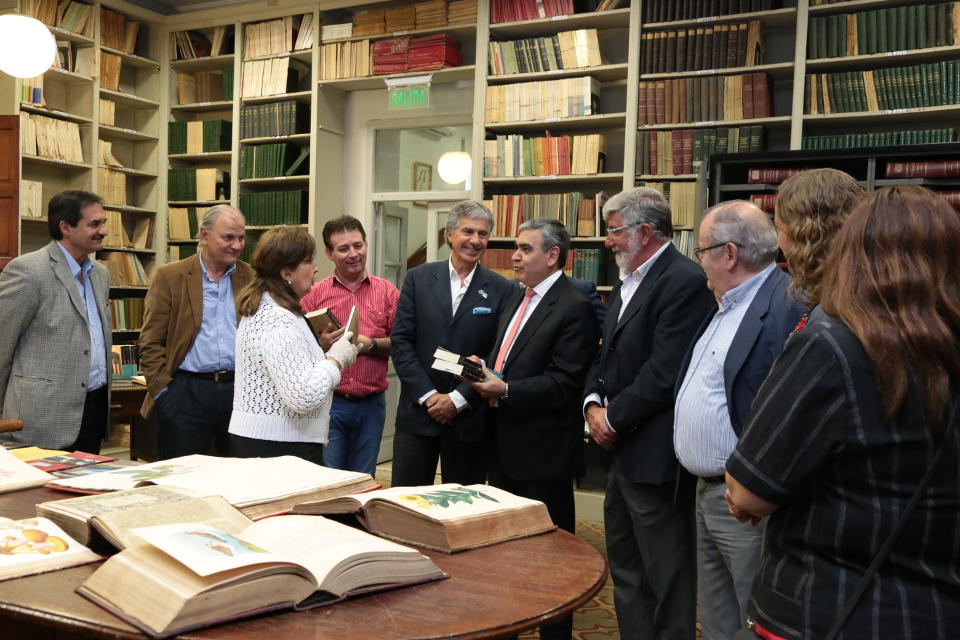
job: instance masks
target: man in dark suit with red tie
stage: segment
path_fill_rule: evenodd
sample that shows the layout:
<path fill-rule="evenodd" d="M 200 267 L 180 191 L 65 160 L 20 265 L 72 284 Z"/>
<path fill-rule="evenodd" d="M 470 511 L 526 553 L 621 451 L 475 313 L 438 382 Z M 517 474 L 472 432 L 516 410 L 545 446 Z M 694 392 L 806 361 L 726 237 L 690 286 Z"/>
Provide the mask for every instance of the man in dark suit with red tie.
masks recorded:
<path fill-rule="evenodd" d="M 585 377 L 597 348 L 599 328 L 593 306 L 561 272 L 570 246 L 569 234 L 558 220 L 539 218 L 521 224 L 512 261 L 518 278 L 527 289 L 517 291 L 506 304 L 497 329 L 497 337 L 488 364 L 502 379 L 485 368 L 486 381 L 470 385 L 495 406 L 489 416 L 494 428 L 490 468 L 490 484 L 522 496 L 543 501 L 557 526 L 574 533 L 575 526 L 573 479 L 583 473 L 583 422 L 580 406 Z M 541 628 L 541 638 L 570 638 L 572 618 L 567 616 Z"/>

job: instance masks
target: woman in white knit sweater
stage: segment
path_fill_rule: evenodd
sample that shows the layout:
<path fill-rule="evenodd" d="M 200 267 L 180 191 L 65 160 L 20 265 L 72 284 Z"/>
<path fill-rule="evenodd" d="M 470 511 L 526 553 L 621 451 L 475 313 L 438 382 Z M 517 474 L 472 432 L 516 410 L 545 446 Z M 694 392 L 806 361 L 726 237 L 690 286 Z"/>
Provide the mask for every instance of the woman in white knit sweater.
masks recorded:
<path fill-rule="evenodd" d="M 240 320 L 236 336 L 234 409 L 229 426 L 231 454 L 237 457 L 259 457 L 294 455 L 321 465 L 323 448 L 328 436 L 329 413 L 334 390 L 339 383 L 341 370 L 356 361 L 356 347 L 349 342 L 349 333 L 341 335 L 324 354 L 306 320 L 299 301 L 311 289 L 316 272 L 314 238 L 302 227 L 278 227 L 264 233 L 252 255 L 251 265 L 256 277 L 241 293 L 238 300 Z"/>

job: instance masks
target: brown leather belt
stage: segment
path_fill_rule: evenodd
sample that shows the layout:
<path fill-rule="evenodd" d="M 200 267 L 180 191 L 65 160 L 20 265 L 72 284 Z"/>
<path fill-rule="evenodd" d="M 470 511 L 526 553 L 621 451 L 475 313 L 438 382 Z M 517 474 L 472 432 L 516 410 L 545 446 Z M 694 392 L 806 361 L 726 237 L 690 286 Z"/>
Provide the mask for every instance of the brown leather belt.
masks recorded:
<path fill-rule="evenodd" d="M 194 372 L 178 368 L 177 373 L 190 377 L 218 382 L 222 383 L 234 381 L 234 371 L 228 371 L 224 370 L 213 372 Z"/>

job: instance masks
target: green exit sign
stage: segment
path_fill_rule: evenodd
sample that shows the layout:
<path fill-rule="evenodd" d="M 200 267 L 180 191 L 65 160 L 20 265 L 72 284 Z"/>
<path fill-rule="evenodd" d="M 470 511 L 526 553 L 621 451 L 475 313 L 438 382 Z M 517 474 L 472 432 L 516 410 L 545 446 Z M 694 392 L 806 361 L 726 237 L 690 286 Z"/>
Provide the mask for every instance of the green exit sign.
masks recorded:
<path fill-rule="evenodd" d="M 429 107 L 430 101 L 430 84 L 419 84 L 417 85 L 409 85 L 390 88 L 388 95 L 388 110 L 397 110 L 423 108 Z"/>

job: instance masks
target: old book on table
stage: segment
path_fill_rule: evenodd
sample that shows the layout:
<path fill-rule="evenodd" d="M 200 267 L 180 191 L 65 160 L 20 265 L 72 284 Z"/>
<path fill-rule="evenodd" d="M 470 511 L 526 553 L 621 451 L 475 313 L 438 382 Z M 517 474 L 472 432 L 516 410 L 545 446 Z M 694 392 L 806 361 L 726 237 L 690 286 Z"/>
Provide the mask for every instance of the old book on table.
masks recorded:
<path fill-rule="evenodd" d="M 135 529 L 134 533 L 147 542 L 129 548 L 108 559 L 76 591 L 154 637 L 164 637 L 229 620 L 284 608 L 302 609 L 329 603 L 360 594 L 430 581 L 446 577 L 429 558 L 417 551 L 324 518 L 300 516 L 282 516 L 255 523 L 235 535 L 202 525 L 181 524 Z"/>
<path fill-rule="evenodd" d="M 48 484 L 50 488 L 86 493 L 95 493 L 127 489 L 150 484 L 191 489 L 202 495 L 220 495 L 251 519 L 286 512 L 299 502 L 335 497 L 372 489 L 379 486 L 368 474 L 332 469 L 315 464 L 294 456 L 284 456 L 268 458 L 224 458 L 200 455 L 191 455 L 84 477 L 57 480 Z"/>
<path fill-rule="evenodd" d="M 442 347 L 437 347 L 434 354 L 434 361 L 431 368 L 447 372 L 467 379 L 479 382 L 485 380 L 485 376 L 480 363 L 468 359 L 467 357 L 456 354 L 447 350 Z"/>
<path fill-rule="evenodd" d="M 97 561 L 102 558 L 72 538 L 53 522 L 44 518 L 32 518 L 15 521 L 0 517 L 0 580 L 47 572 Z"/>
<path fill-rule="evenodd" d="M 4 493 L 41 486 L 55 479 L 52 475 L 27 463 L 0 446 L 0 493 Z"/>
<path fill-rule="evenodd" d="M 112 457 L 103 456 L 77 451 L 76 452 L 57 455 L 47 456 L 37 459 L 32 459 L 28 461 L 30 465 L 49 473 L 62 470 L 114 461 Z"/>
<path fill-rule="evenodd" d="M 397 487 L 329 500 L 298 504 L 292 513 L 316 514 L 356 513 L 359 520 L 369 531 L 404 542 L 450 553 L 543 533 L 556 529 L 543 502 L 520 497 L 492 486 L 443 484 L 418 487 Z"/>

